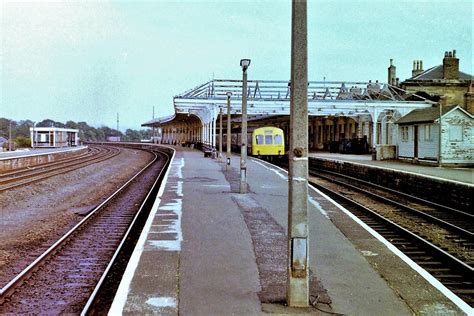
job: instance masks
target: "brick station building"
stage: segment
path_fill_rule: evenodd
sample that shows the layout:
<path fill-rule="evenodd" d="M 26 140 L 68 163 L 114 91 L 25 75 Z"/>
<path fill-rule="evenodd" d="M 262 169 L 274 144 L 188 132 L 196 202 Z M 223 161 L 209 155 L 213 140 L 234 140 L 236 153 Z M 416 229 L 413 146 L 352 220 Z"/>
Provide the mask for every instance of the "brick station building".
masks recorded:
<path fill-rule="evenodd" d="M 411 93 L 416 93 L 429 98 L 440 103 L 444 106 L 458 105 L 472 114 L 474 114 L 474 101 L 473 80 L 472 75 L 459 71 L 459 60 L 456 56 L 456 50 L 445 52 L 442 65 L 435 66 L 423 71 L 423 64 L 422 60 L 417 60 L 413 62 L 412 77 L 404 81 L 400 84 L 401 88 Z"/>

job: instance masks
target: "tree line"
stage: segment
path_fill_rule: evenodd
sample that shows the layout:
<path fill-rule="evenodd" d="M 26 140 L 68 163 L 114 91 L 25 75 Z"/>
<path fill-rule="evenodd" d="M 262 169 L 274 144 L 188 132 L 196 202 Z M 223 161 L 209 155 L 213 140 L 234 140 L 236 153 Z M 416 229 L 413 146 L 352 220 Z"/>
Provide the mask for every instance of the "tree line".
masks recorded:
<path fill-rule="evenodd" d="M 46 119 L 36 123 L 35 127 L 52 127 L 78 129 L 79 133 L 78 135 L 81 141 L 106 141 L 108 136 L 120 136 L 122 141 L 139 141 L 143 139 L 150 139 L 153 135 L 152 129 L 140 130 L 127 129 L 124 134 L 123 132 L 104 126 L 97 128 L 90 126 L 85 122 L 81 122 L 67 121 L 66 123 L 58 122 L 50 119 Z M 25 120 L 15 121 L 4 118 L 0 118 L 0 136 L 9 139 L 10 129 L 10 123 L 11 125 L 11 136 L 17 147 L 30 147 L 30 127 L 33 127 L 34 122 L 30 120 Z"/>

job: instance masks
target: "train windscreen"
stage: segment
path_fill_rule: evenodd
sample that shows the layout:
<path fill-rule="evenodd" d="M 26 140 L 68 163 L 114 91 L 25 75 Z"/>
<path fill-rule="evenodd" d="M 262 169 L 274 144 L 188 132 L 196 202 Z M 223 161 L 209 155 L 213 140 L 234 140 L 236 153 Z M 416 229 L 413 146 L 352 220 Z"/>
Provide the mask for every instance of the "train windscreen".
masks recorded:
<path fill-rule="evenodd" d="M 265 138 L 265 144 L 270 145 L 272 144 L 272 136 L 270 135 L 266 135 Z"/>

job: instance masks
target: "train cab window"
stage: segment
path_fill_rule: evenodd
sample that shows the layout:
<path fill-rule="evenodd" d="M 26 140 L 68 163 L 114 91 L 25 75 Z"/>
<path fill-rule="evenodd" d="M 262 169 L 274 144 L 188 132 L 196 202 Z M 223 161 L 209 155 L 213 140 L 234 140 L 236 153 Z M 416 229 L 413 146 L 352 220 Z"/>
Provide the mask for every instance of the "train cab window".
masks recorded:
<path fill-rule="evenodd" d="M 270 145 L 272 144 L 272 135 L 265 135 L 265 144 Z"/>
<path fill-rule="evenodd" d="M 279 145 L 283 144 L 282 143 L 282 136 L 280 135 L 275 135 L 274 138 L 274 144 Z"/>
<path fill-rule="evenodd" d="M 256 144 L 258 145 L 262 145 L 263 143 L 263 135 L 256 135 Z"/>

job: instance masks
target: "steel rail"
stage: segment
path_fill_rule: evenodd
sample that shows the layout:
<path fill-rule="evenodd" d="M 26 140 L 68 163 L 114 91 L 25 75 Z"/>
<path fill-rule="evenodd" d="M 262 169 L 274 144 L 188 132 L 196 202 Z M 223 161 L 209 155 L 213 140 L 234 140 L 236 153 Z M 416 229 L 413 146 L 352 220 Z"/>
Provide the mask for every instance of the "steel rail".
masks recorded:
<path fill-rule="evenodd" d="M 96 155 L 99 150 L 99 147 L 89 147 L 85 153 L 80 154 L 76 156 L 61 158 L 50 162 L 46 162 L 38 164 L 31 166 L 23 167 L 5 171 L 0 171 L 0 179 L 2 178 L 13 177 L 20 174 L 30 172 L 39 169 L 50 168 L 48 167 L 53 166 L 66 163 L 66 162 L 80 159 L 94 155 Z"/>
<path fill-rule="evenodd" d="M 90 165 L 101 162 L 107 160 L 116 156 L 120 153 L 120 149 L 114 152 L 110 151 L 102 155 L 97 157 L 93 157 L 84 161 L 80 161 L 76 163 L 70 164 L 60 167 L 56 167 L 52 169 L 43 170 L 39 172 L 6 181 L 0 181 L 0 192 L 43 180 L 63 173 L 68 172 Z M 4 185 L 1 183 L 9 183 L 13 182 L 13 184 L 8 185 Z M 22 179 L 28 179 L 27 181 L 23 181 L 17 182 Z"/>
<path fill-rule="evenodd" d="M 344 201 L 346 203 L 352 205 L 361 210 L 380 220 L 388 226 L 397 231 L 403 233 L 424 246 L 430 251 L 440 256 L 445 262 L 449 262 L 450 265 L 456 267 L 472 279 L 474 275 L 474 268 L 450 254 L 444 250 L 396 223 L 388 219 L 374 211 L 363 205 L 341 194 L 316 183 L 308 181 L 314 186 L 328 195 Z M 399 248 L 400 251 L 404 252 L 404 248 Z M 377 227 L 373 229 L 377 231 Z"/>
<path fill-rule="evenodd" d="M 36 166 L 28 169 L 24 169 L 0 175 L 0 183 L 7 183 L 12 182 L 51 171 L 58 170 L 69 166 L 73 166 L 84 162 L 96 159 L 110 153 L 112 151 L 108 148 L 98 148 L 93 153 L 89 152 L 86 156 L 75 157 L 66 161 L 61 161 L 43 164 L 38 167 Z"/>
<path fill-rule="evenodd" d="M 124 245 L 138 218 L 141 215 L 146 203 L 147 203 L 158 182 L 162 180 L 162 175 L 169 166 L 169 163 L 171 159 L 169 154 L 163 151 L 155 150 L 155 152 L 159 152 L 166 156 L 167 160 L 164 168 L 162 168 L 160 172 L 146 196 L 141 205 L 138 211 L 134 217 L 131 223 L 114 254 L 93 291 L 82 311 L 80 315 L 84 316 L 88 314 L 93 304 L 96 299 L 97 295 L 102 287 L 104 282 L 106 279 Z"/>
<path fill-rule="evenodd" d="M 395 194 L 400 195 L 408 199 L 411 199 L 421 203 L 426 204 L 434 208 L 444 209 L 446 211 L 460 214 L 461 215 L 469 217 L 474 220 L 474 214 L 469 213 L 444 205 L 420 198 L 416 196 L 409 194 L 377 184 L 356 178 L 349 176 L 344 174 L 322 169 L 317 167 L 313 167 L 309 169 L 325 172 L 325 173 L 334 175 L 338 177 L 349 179 L 351 181 L 355 181 L 363 184 L 369 186 L 385 191 Z"/>
<path fill-rule="evenodd" d="M 466 304 L 472 306 L 473 302 L 473 295 L 472 288 L 474 272 L 474 268 L 467 263 L 462 261 L 436 245 L 428 241 L 414 233 L 359 203 L 322 185 L 309 181 L 312 185 L 328 195 L 346 204 L 349 210 L 385 238 L 398 249 L 427 271 L 431 275 L 441 283 L 451 290 L 461 300 L 465 300 Z M 397 241 L 392 243 L 390 235 L 395 237 Z M 365 222 L 364 217 L 370 221 Z M 380 225 L 384 227 L 375 227 Z M 400 244 L 405 247 L 399 247 Z M 407 246 L 411 244 L 413 247 Z M 279 163 L 284 166 L 284 163 Z"/>
<path fill-rule="evenodd" d="M 363 189 L 355 186 L 355 185 L 348 183 L 322 175 L 318 173 L 316 174 L 312 173 L 313 171 L 311 169 L 311 175 L 316 176 L 340 185 L 345 186 L 369 196 L 372 198 L 394 206 L 408 212 L 427 219 L 453 231 L 459 234 L 468 238 L 474 238 L 474 233 L 438 218 L 434 216 L 418 210 L 409 206 L 377 194 Z"/>
<path fill-rule="evenodd" d="M 63 245 L 67 242 L 72 235 L 84 227 L 86 223 L 102 209 L 114 198 L 127 187 L 141 174 L 156 161 L 157 157 L 156 153 L 154 159 L 144 167 L 105 200 L 97 206 L 84 218 L 43 253 L 6 285 L 0 290 L 0 304 L 3 304 L 6 298 L 12 295 L 21 284 L 30 277 L 33 272 L 37 270 L 44 261 L 50 257 Z"/>

